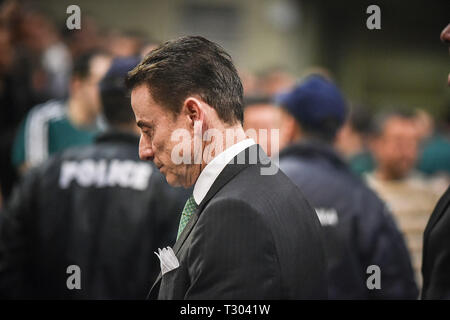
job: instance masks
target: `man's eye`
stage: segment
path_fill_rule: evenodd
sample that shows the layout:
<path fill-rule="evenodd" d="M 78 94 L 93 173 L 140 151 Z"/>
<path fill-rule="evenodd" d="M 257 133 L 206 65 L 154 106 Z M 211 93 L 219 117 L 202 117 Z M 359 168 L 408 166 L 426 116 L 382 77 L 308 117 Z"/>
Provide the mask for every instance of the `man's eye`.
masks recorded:
<path fill-rule="evenodd" d="M 150 130 L 142 130 L 142 134 L 144 134 L 146 136 L 151 137 L 152 133 L 152 131 Z"/>

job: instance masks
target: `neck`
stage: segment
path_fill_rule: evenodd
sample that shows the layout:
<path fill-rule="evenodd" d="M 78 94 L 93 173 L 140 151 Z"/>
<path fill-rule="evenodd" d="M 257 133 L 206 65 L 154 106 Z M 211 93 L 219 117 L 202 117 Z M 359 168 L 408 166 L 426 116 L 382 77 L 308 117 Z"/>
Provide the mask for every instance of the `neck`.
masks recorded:
<path fill-rule="evenodd" d="M 247 137 L 241 125 L 239 124 L 232 126 L 224 126 L 219 123 L 211 124 L 207 130 L 203 133 L 201 122 L 200 125 L 194 127 L 194 164 L 187 167 L 190 174 L 186 174 L 187 178 L 183 186 L 187 188 L 194 184 L 205 167 L 216 157 L 221 153 L 233 145 L 247 139 Z"/>
<path fill-rule="evenodd" d="M 87 109 L 85 105 L 80 101 L 77 99 L 73 98 L 69 100 L 69 109 L 68 114 L 71 121 L 71 122 L 77 126 L 84 126 L 91 125 L 95 120 L 95 115 L 88 110 Z"/>
<path fill-rule="evenodd" d="M 201 171 L 210 162 L 222 152 L 234 145 L 248 138 L 247 137 L 241 125 L 237 123 L 237 125 L 226 127 L 221 128 L 223 129 L 214 129 L 208 131 L 206 141 L 212 141 L 208 144 L 204 145 L 203 152 L 203 157 L 201 167 Z"/>

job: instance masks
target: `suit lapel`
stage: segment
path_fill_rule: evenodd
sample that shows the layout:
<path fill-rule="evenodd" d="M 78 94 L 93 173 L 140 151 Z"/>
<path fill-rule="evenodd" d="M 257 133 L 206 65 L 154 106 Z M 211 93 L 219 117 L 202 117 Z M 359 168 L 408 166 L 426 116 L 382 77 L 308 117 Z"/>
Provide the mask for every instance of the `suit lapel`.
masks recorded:
<path fill-rule="evenodd" d="M 438 202 L 431 216 L 424 232 L 424 234 L 428 234 L 433 228 L 434 226 L 440 218 L 445 210 L 445 208 L 449 205 L 450 201 L 450 185 L 442 197 Z"/>
<path fill-rule="evenodd" d="M 173 248 L 175 255 L 179 254 L 178 253 L 185 241 L 190 232 L 196 223 L 198 219 L 198 214 L 199 208 L 197 208 L 197 209 L 192 216 L 183 231 L 180 235 Z M 162 277 L 162 273 L 160 272 L 157 278 L 153 284 L 147 296 L 147 301 L 152 295 L 152 291 L 155 290 L 159 282 L 161 281 Z"/>
<path fill-rule="evenodd" d="M 183 245 L 186 239 L 195 225 L 198 219 L 199 208 L 196 209 L 196 210 L 189 220 L 189 221 L 180 235 L 174 246 L 173 250 L 176 255 L 179 251 Z"/>

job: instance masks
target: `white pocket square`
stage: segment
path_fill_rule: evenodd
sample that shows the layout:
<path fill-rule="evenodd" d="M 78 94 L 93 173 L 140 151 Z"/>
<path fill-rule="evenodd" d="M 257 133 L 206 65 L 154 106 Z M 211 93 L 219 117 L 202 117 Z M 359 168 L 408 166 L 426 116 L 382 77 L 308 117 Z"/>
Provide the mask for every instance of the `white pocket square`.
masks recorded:
<path fill-rule="evenodd" d="M 160 261 L 161 271 L 163 276 L 166 273 L 179 267 L 179 262 L 173 251 L 171 247 L 167 247 L 162 249 L 158 249 L 158 253 L 154 252 L 158 257 Z"/>

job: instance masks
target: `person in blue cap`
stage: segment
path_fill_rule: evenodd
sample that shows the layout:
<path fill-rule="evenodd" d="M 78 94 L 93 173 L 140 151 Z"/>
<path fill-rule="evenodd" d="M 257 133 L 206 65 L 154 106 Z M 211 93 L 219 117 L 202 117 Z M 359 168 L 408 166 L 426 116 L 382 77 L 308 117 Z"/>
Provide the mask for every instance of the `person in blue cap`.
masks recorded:
<path fill-rule="evenodd" d="M 137 58 L 117 58 L 113 63 L 100 83 L 100 94 L 107 131 L 97 136 L 93 145 L 72 148 L 58 154 L 40 166 L 30 171 L 14 194 L 1 215 L 0 230 L 0 298 L 77 299 L 144 299 L 148 290 L 149 282 L 156 277 L 160 269 L 154 251 L 171 241 L 176 235 L 179 215 L 187 198 L 186 191 L 170 187 L 153 163 L 140 161 L 138 155 L 139 138 L 124 81 L 126 74 L 139 63 Z"/>
<path fill-rule="evenodd" d="M 315 209 L 325 233 L 328 268 L 328 298 L 333 299 L 416 299 L 418 294 L 410 259 L 404 240 L 395 223 L 391 214 L 380 199 L 352 172 L 333 147 L 336 135 L 346 118 L 347 112 L 346 102 L 341 92 L 332 81 L 319 75 L 311 75 L 295 86 L 291 91 L 276 98 L 277 104 L 281 107 L 279 167 L 300 189 Z"/>

